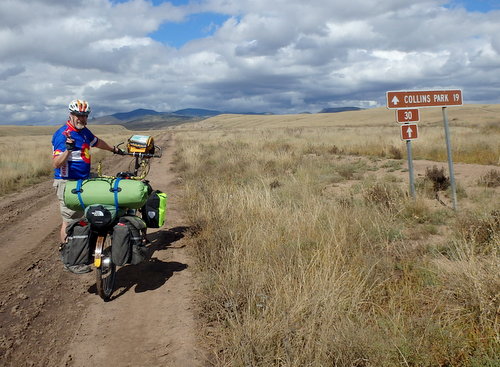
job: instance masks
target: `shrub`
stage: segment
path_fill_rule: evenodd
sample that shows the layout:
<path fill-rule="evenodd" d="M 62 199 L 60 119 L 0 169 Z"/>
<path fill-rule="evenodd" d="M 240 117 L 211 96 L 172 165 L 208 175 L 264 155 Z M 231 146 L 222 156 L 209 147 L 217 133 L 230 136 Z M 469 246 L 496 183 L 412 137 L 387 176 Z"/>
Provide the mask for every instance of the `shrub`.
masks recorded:
<path fill-rule="evenodd" d="M 492 169 L 478 180 L 478 184 L 482 186 L 491 187 L 496 187 L 500 186 L 500 171 L 493 169 Z"/>
<path fill-rule="evenodd" d="M 401 199 L 404 197 L 404 193 L 398 186 L 381 183 L 376 183 L 364 190 L 363 195 L 366 202 L 376 205 L 389 210 L 397 209 Z"/>
<path fill-rule="evenodd" d="M 432 168 L 426 168 L 426 170 L 425 177 L 430 180 L 433 184 L 433 188 L 436 193 L 439 191 L 443 191 L 447 189 L 450 185 L 450 181 L 449 177 L 446 177 L 444 173 L 444 167 L 440 168 L 442 169 L 437 168 L 437 166 L 433 166 Z"/>
<path fill-rule="evenodd" d="M 403 154 L 401 149 L 391 145 L 389 148 L 389 156 L 394 159 L 401 159 L 403 158 Z"/>

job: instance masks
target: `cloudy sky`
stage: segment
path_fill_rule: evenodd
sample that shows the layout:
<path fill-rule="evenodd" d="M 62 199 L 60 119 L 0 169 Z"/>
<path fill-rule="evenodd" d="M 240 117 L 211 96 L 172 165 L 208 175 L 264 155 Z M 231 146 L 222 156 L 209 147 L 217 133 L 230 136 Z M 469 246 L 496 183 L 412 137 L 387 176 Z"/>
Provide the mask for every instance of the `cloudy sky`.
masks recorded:
<path fill-rule="evenodd" d="M 87 99 L 91 103 L 94 117 L 141 108 L 148 108 L 164 112 L 191 107 L 237 112 L 267 112 L 280 113 L 317 112 L 326 107 L 352 106 L 363 107 L 385 106 L 385 92 L 391 90 L 462 88 L 465 103 L 500 103 L 500 0 L 175 0 L 171 1 L 149 0 L 0 0 L 0 123 L 35 123 L 58 124 L 66 120 L 68 103 L 75 98 Z"/>

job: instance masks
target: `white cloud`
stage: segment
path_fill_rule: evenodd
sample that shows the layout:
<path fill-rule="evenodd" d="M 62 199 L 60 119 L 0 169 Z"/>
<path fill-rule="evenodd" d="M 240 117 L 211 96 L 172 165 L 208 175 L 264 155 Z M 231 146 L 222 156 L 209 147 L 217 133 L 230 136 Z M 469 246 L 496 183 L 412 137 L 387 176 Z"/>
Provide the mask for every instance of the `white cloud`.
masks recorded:
<path fill-rule="evenodd" d="M 450 87 L 462 87 L 467 102 L 498 102 L 500 87 L 497 82 L 500 69 L 500 11 L 485 13 L 471 13 L 462 8 L 445 8 L 446 0 L 427 0 L 416 2 L 405 0 L 313 0 L 306 2 L 295 0 L 208 0 L 177 7 L 167 2 L 155 7 L 150 1 L 138 0 L 114 4 L 107 0 L 72 1 L 38 0 L 1 0 L 0 5 L 0 99 L 1 123 L 32 122 L 58 123 L 66 119 L 66 104 L 75 97 L 88 98 L 96 115 L 142 108 L 151 108 L 161 111 L 192 107 L 239 111 L 270 111 L 280 113 L 316 111 L 328 106 L 355 105 L 361 107 L 383 105 L 386 90 Z M 149 37 L 165 22 L 180 22 L 192 13 L 213 12 L 231 16 L 223 25 L 211 27 L 215 30 L 211 36 L 190 42 L 176 50 Z"/>

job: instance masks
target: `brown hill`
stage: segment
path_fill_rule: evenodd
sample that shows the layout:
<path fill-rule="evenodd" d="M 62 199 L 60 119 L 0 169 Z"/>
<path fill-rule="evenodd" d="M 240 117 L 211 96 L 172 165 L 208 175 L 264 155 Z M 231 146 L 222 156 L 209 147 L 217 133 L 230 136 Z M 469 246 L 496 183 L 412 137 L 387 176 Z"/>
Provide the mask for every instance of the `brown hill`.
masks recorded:
<path fill-rule="evenodd" d="M 323 113 L 311 114 L 277 115 L 238 115 L 228 114 L 216 116 L 199 122 L 180 125 L 176 128 L 200 128 L 219 129 L 268 127 L 273 128 L 296 127 L 317 127 L 340 126 L 354 127 L 371 126 L 397 126 L 395 111 L 382 107 L 357 111 L 350 111 L 328 114 Z M 489 124 L 500 128 L 500 104 L 484 105 L 472 104 L 459 107 L 451 107 L 447 109 L 450 125 L 471 126 Z M 442 108 L 421 108 L 419 125 L 425 125 L 443 123 Z"/>

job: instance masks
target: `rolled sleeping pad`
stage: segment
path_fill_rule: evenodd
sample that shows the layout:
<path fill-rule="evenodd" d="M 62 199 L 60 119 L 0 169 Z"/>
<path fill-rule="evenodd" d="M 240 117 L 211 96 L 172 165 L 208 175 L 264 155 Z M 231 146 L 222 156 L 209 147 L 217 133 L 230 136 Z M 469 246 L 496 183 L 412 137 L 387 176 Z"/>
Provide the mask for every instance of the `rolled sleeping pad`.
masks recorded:
<path fill-rule="evenodd" d="M 76 210 L 81 210 L 90 205 L 96 204 L 109 205 L 113 205 L 117 207 L 133 209 L 139 209 L 144 205 L 148 197 L 148 185 L 138 180 L 115 178 L 102 178 L 100 177 L 84 180 L 67 181 L 64 194 L 64 200 L 65 204 L 69 209 Z"/>

